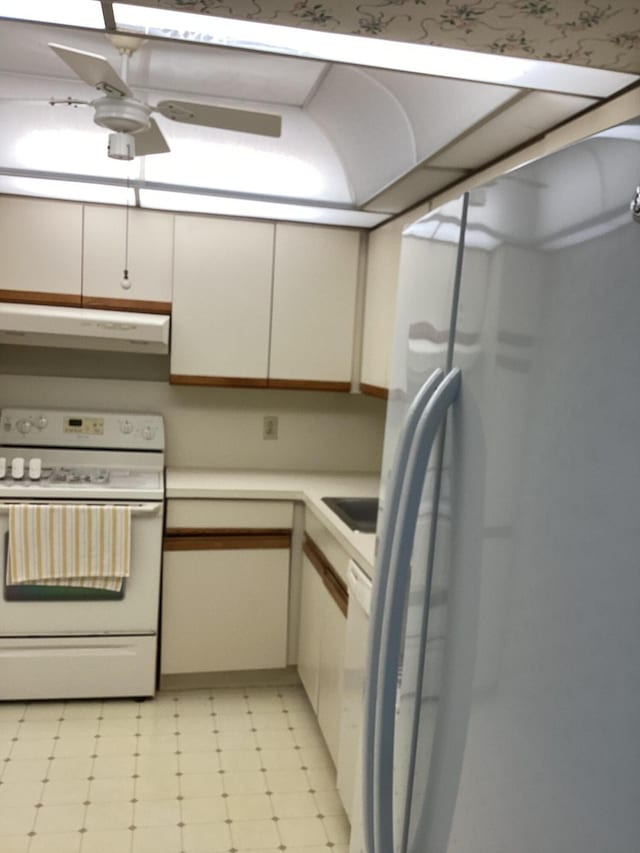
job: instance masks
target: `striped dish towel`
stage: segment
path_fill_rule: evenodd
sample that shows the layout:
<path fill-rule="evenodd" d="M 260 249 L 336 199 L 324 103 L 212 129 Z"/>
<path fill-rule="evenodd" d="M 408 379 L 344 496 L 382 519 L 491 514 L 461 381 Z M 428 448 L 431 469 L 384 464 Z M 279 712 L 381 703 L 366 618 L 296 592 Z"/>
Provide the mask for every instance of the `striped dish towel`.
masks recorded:
<path fill-rule="evenodd" d="M 30 584 L 85 587 L 121 591 L 123 579 L 130 574 L 131 516 L 130 507 L 109 505 L 59 505 L 17 504 L 10 507 L 9 518 L 9 561 L 7 585 Z"/>

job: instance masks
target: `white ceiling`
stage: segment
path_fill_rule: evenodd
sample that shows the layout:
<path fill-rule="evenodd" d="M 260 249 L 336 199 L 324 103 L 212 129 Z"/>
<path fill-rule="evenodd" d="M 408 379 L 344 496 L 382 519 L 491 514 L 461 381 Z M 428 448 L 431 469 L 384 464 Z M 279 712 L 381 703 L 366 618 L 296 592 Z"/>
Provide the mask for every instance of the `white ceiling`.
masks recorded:
<path fill-rule="evenodd" d="M 49 97 L 93 100 L 96 91 L 80 81 L 48 47 L 50 41 L 104 55 L 119 70 L 120 58 L 103 33 L 4 20 L 0 25 L 0 177 L 0 192 L 29 192 L 29 182 L 15 183 L 20 176 L 78 181 L 82 175 L 95 183 L 131 181 L 137 186 L 174 190 L 197 189 L 200 193 L 308 206 L 320 205 L 324 212 L 320 221 L 343 221 L 349 211 L 371 210 L 349 224 L 369 226 L 415 203 L 466 173 L 596 102 L 593 98 L 531 92 L 507 87 L 166 40 L 149 40 L 131 58 L 128 81 L 137 96 L 151 103 L 170 98 L 278 112 L 283 115 L 283 133 L 279 139 L 191 126 L 157 118 L 172 153 L 139 158 L 130 165 L 106 157 L 107 131 L 93 124 L 91 107 L 48 106 Z M 42 184 L 33 184 L 35 194 L 43 194 Z M 282 218 L 295 218 L 289 207 Z"/>

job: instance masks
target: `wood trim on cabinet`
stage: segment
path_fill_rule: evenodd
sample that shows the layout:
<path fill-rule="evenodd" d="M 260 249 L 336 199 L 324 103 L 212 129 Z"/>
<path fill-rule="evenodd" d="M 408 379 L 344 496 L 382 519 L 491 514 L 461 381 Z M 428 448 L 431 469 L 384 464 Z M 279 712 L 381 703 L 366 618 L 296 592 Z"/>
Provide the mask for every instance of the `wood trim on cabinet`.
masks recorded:
<path fill-rule="evenodd" d="M 311 538 L 305 533 L 303 545 L 303 552 L 323 580 L 324 578 L 324 573 L 327 566 L 329 566 L 328 562 L 322 553 L 317 547 Z"/>
<path fill-rule="evenodd" d="M 213 376 L 170 374 L 170 384 L 179 385 L 222 387 L 259 388 L 324 391 L 347 392 L 351 390 L 350 382 L 345 382 L 318 380 L 297 380 L 283 379 Z"/>
<path fill-rule="evenodd" d="M 105 297 L 91 296 L 82 296 L 82 306 L 95 309 L 139 312 L 170 315 L 172 306 L 170 302 L 146 300 L 126 299 L 117 299 Z"/>
<path fill-rule="evenodd" d="M 350 382 L 326 380 L 305 380 L 268 378 L 267 383 L 268 388 L 283 389 L 314 390 L 325 391 L 348 392 L 352 389 Z"/>
<path fill-rule="evenodd" d="M 253 534 L 248 535 L 238 532 L 231 534 L 165 536 L 163 542 L 163 551 L 236 550 L 252 550 L 285 549 L 290 548 L 291 535 L 289 531 L 267 531 L 260 531 L 259 535 Z"/>
<path fill-rule="evenodd" d="M 165 531 L 165 537 L 188 537 L 207 536 L 211 537 L 228 536 L 290 536 L 291 530 L 288 528 L 282 528 L 216 527 L 207 528 L 203 527 L 168 527 Z"/>
<path fill-rule="evenodd" d="M 307 557 L 320 576 L 327 590 L 345 617 L 347 616 L 348 608 L 348 589 L 333 567 L 322 552 L 308 534 L 305 533 L 303 548 L 303 552 Z"/>
<path fill-rule="evenodd" d="M 0 289 L 0 301 L 30 304 L 49 305 L 63 307 L 81 307 L 81 298 L 80 294 L 67 294 L 17 290 Z"/>
<path fill-rule="evenodd" d="M 342 613 L 345 618 L 348 614 L 348 592 L 341 581 L 334 572 L 333 569 L 325 572 L 323 580 L 327 590 Z"/>
<path fill-rule="evenodd" d="M 267 378 L 258 378 L 236 377 L 208 376 L 190 375 L 170 374 L 170 384 L 177 385 L 229 387 L 267 388 Z"/>
<path fill-rule="evenodd" d="M 373 385 L 368 383 L 360 383 L 360 389 L 361 393 L 381 399 L 387 400 L 389 396 L 389 389 L 382 386 Z"/>

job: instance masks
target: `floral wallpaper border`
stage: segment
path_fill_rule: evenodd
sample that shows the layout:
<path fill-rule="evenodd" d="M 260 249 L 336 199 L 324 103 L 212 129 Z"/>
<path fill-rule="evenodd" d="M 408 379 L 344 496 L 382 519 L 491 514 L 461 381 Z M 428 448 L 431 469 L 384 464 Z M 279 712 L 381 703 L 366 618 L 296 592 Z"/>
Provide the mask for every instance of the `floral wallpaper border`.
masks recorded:
<path fill-rule="evenodd" d="M 640 73 L 640 0 L 468 0 L 377 0 L 373 2 L 346 2 L 338 0 L 182 0 L 127 0 L 138 4 L 276 24 L 481 51 L 490 53 L 549 60 L 630 72 Z"/>

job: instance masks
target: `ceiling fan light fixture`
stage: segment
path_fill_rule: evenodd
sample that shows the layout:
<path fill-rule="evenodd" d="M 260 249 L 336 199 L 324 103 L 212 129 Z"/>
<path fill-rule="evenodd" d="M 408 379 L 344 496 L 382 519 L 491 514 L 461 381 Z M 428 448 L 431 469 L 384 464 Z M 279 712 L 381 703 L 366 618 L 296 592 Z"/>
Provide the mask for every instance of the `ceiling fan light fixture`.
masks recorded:
<path fill-rule="evenodd" d="M 117 132 L 109 134 L 108 145 L 108 156 L 113 159 L 129 161 L 134 159 L 135 155 L 135 139 L 133 135 L 121 132 Z"/>
<path fill-rule="evenodd" d="M 95 111 L 95 123 L 112 131 L 127 134 L 134 133 L 148 129 L 151 121 L 150 117 L 151 109 L 144 103 L 132 98 L 106 96 L 95 100 L 92 104 Z"/>

